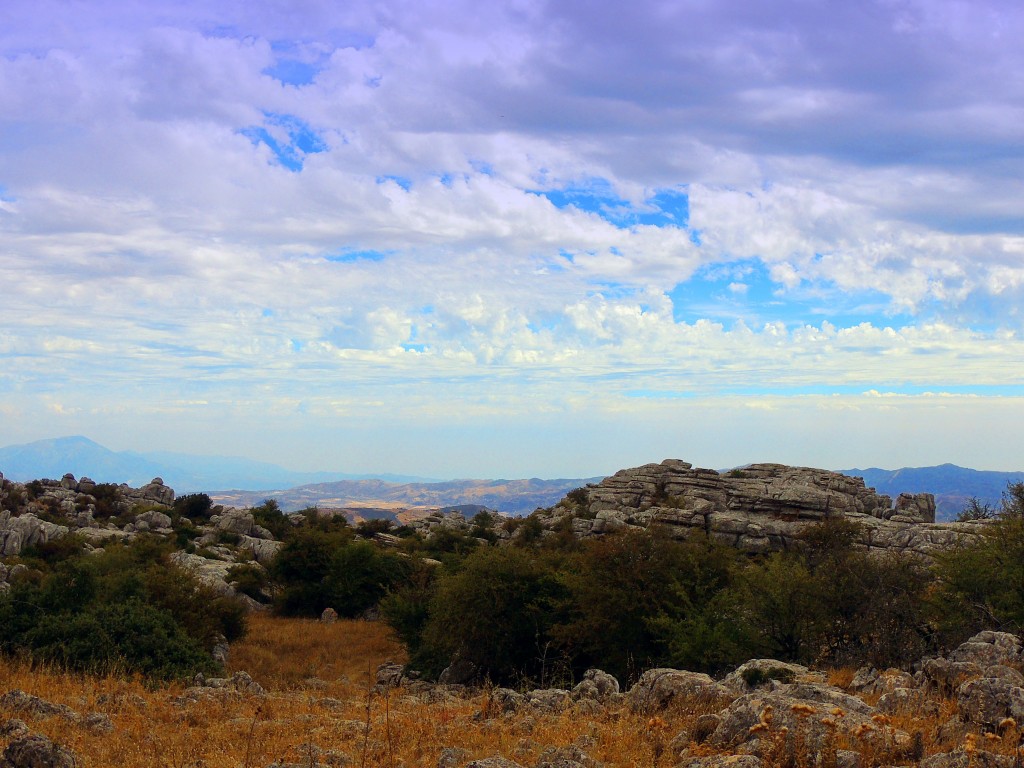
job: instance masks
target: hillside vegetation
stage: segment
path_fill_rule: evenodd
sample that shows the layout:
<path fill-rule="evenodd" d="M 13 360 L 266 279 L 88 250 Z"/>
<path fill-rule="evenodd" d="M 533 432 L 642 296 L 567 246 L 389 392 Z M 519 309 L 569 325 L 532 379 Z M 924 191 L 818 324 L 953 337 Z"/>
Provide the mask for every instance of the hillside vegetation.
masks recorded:
<path fill-rule="evenodd" d="M 585 513 L 586 492 L 572 492 L 551 512 L 510 520 L 482 512 L 465 525 L 452 516 L 409 529 L 372 519 L 357 526 L 310 510 L 288 517 L 272 501 L 245 511 L 219 509 L 202 493 L 177 498 L 156 481 L 138 492 L 103 486 L 69 492 L 59 484 L 5 484 L 0 495 L 4 552 L 18 542 L 18 552 L 0 561 L 0 716 L 38 716 L 31 724 L 0 727 L 7 744 L 21 744 L 27 730 L 57 739 L 79 753 L 84 764 L 265 765 L 278 758 L 298 764 L 452 765 L 495 754 L 544 767 L 544 749 L 571 746 L 611 765 L 668 765 L 746 750 L 764 767 L 810 765 L 823 754 L 856 753 L 864 760 L 905 761 L 972 745 L 1012 757 L 1024 711 L 1024 650 L 1017 639 L 1024 621 L 1024 483 L 1009 486 L 996 519 L 980 523 L 975 536 L 929 561 L 909 551 L 869 552 L 855 520 L 837 516 L 804 526 L 792 549 L 757 554 L 738 550 L 697 532 L 674 538 L 655 523 L 578 539 L 570 510 Z M 917 676 L 869 673 L 890 667 L 912 670 Z M 206 740 L 179 738 L 182 723 Z M 64 525 L 72 519 L 92 522 L 73 531 Z"/>

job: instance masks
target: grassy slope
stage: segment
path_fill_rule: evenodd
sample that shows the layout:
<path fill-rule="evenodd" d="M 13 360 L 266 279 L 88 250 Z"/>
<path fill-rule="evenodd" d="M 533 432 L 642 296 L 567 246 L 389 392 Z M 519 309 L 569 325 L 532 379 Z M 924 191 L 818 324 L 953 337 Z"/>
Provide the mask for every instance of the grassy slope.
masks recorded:
<path fill-rule="evenodd" d="M 616 708 L 595 717 L 568 713 L 545 715 L 523 713 L 491 720 L 473 720 L 485 703 L 484 693 L 470 700 L 428 705 L 397 692 L 368 699 L 369 682 L 378 663 L 402 659 L 402 653 L 383 625 L 356 621 L 324 625 L 314 621 L 252 616 L 250 635 L 232 648 L 230 670 L 245 669 L 269 691 L 265 699 L 250 697 L 178 707 L 171 700 L 182 693 L 182 684 L 148 690 L 139 680 L 85 677 L 31 669 L 23 663 L 0 660 L 0 694 L 15 687 L 82 712 L 108 712 L 117 730 L 102 736 L 55 718 L 29 721 L 29 726 L 76 751 L 82 767 L 143 765 L 179 768 L 263 768 L 278 759 L 309 764 L 310 745 L 347 754 L 355 766 L 436 766 L 443 747 L 456 746 L 467 750 L 466 760 L 500 754 L 532 767 L 545 747 L 578 743 L 594 758 L 612 766 L 672 766 L 676 762 L 668 743 L 705 711 L 698 702 L 650 719 Z M 939 737 L 939 727 L 956 709 L 950 700 L 938 700 L 940 716 L 925 718 L 914 712 L 893 718 L 891 727 L 922 732 L 926 755 L 961 746 Z M 1015 728 L 1005 739 L 984 741 L 985 748 L 1012 755 L 1018 734 Z M 833 683 L 849 682 L 853 672 L 841 670 L 831 673 Z M 841 745 L 867 752 L 868 745 Z M 316 703 L 327 696 L 341 703 Z M 12 714 L 0 710 L 0 722 Z M 8 743 L 0 736 L 0 751 Z"/>

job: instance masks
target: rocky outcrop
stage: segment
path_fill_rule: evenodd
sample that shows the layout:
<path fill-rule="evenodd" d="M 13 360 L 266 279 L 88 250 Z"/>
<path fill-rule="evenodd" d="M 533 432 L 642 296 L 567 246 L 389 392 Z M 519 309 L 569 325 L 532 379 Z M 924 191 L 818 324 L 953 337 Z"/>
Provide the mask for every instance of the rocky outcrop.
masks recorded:
<path fill-rule="evenodd" d="M 896 501 L 865 486 L 862 479 L 824 470 L 773 464 L 758 464 L 726 473 L 697 468 L 677 459 L 620 471 L 542 514 L 545 527 L 552 528 L 569 518 L 573 533 L 582 538 L 625 528 L 645 528 L 655 524 L 664 527 L 671 535 L 682 538 L 697 530 L 746 551 L 763 552 L 795 548 L 806 525 L 840 517 L 858 524 L 860 545 L 870 550 L 908 551 L 927 556 L 979 535 L 982 523 L 935 524 L 935 506 L 932 494 L 902 494 Z"/>
<path fill-rule="evenodd" d="M 45 543 L 51 539 L 64 535 L 70 529 L 66 526 L 58 525 L 42 519 L 31 513 L 15 517 L 11 515 L 10 511 L 4 510 L 0 512 L 0 556 L 18 555 L 25 548 Z"/>

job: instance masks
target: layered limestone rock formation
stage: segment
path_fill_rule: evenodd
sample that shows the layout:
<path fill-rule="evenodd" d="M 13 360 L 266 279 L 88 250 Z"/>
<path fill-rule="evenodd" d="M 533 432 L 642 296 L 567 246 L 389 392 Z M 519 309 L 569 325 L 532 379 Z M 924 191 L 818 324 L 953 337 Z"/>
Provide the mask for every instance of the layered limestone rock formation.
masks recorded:
<path fill-rule="evenodd" d="M 113 542 L 128 541 L 147 535 L 188 540 L 190 551 L 177 551 L 171 556 L 179 566 L 190 571 L 203 583 L 223 595 L 237 594 L 230 576 L 231 568 L 240 563 L 259 570 L 271 562 L 284 543 L 273 539 L 271 532 L 256 523 L 250 510 L 216 507 L 208 519 L 193 521 L 172 511 L 176 493 L 158 477 L 139 489 L 126 485 L 98 484 L 88 478 L 77 479 L 68 473 L 60 480 L 39 480 L 23 484 L 6 480 L 0 472 L 0 592 L 6 591 L 21 565 L 6 566 L 1 558 L 19 556 L 26 550 L 72 534 L 80 539 L 87 550 L 97 550 Z M 252 608 L 261 607 L 248 596 L 238 596 Z"/>
<path fill-rule="evenodd" d="M 683 537 L 697 530 L 752 553 L 794 548 L 803 530 L 810 524 L 841 517 L 858 524 L 860 545 L 873 550 L 906 550 L 927 556 L 979 535 L 984 522 L 936 524 L 934 497 L 930 494 L 901 494 L 895 501 L 865 486 L 863 479 L 824 470 L 773 464 L 756 464 L 726 473 L 692 467 L 688 462 L 673 459 L 620 471 L 598 484 L 574 493 L 550 510 L 540 513 L 547 528 L 564 525 L 567 517 L 576 536 L 587 537 L 626 527 L 663 526 L 672 536 Z"/>

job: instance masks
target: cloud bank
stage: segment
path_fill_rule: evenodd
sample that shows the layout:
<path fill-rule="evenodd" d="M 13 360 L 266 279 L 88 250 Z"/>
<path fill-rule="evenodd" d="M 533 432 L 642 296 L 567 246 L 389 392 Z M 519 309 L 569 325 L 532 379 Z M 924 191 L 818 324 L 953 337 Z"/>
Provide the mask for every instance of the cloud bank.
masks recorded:
<path fill-rule="evenodd" d="M 1011 2 L 737 3 L 560 3 L 360 2 L 74 3 L 11 0 L 0 11 L 0 441 L 85 432 L 118 448 L 212 448 L 301 467 L 442 474 L 591 474 L 674 454 L 716 467 L 770 458 L 822 466 L 946 461 L 1010 470 L 1024 466 L 1019 431 L 1024 425 L 1024 108 L 1024 12 Z"/>

